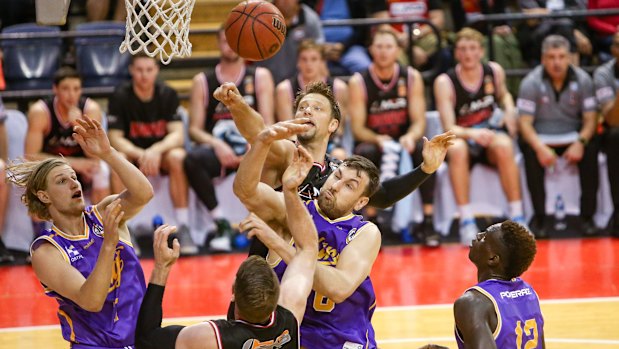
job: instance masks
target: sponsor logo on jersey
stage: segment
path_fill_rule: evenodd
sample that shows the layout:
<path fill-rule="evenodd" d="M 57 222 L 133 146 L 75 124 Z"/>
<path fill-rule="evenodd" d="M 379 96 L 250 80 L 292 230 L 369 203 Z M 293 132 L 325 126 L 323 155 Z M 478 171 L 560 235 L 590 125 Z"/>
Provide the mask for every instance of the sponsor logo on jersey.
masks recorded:
<path fill-rule="evenodd" d="M 73 245 L 70 245 L 66 250 L 67 253 L 71 262 L 74 262 L 78 260 L 83 259 L 83 257 L 76 249 Z"/>
<path fill-rule="evenodd" d="M 288 330 L 286 330 L 281 334 L 276 339 L 262 342 L 256 339 L 249 339 L 243 344 L 242 349 L 278 349 L 282 348 L 285 344 L 290 343 L 292 339 Z"/>

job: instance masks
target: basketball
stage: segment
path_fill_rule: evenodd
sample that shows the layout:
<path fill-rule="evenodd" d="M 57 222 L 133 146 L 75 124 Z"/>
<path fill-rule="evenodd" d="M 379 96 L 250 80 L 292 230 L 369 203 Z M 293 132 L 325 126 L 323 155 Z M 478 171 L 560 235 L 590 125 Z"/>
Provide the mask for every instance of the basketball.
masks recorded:
<path fill-rule="evenodd" d="M 262 1 L 246 1 L 239 4 L 231 10 L 224 27 L 226 39 L 231 48 L 242 57 L 248 60 L 257 61 L 268 59 L 277 53 L 280 49 L 285 39 L 286 33 L 286 27 L 284 18 L 280 11 L 273 4 Z"/>

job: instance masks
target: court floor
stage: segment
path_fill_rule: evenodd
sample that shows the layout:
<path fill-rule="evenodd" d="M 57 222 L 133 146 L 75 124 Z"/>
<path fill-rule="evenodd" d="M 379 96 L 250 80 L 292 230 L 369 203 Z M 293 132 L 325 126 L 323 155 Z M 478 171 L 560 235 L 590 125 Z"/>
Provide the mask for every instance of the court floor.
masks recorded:
<path fill-rule="evenodd" d="M 619 239 L 600 238 L 542 241 L 538 242 L 538 254 L 530 270 L 523 277 L 533 285 L 542 300 L 547 348 L 571 349 L 576 348 L 619 348 Z M 417 246 L 387 247 L 382 250 L 373 268 L 372 277 L 377 296 L 378 307 L 373 320 L 379 345 L 382 349 L 415 348 L 430 342 L 455 348 L 451 305 L 464 289 L 476 282 L 475 268 L 467 259 L 468 249 L 457 245 L 446 245 L 438 249 L 428 249 Z M 68 348 L 62 339 L 57 324 L 55 301 L 45 297 L 30 267 L 0 267 L 0 348 Z M 171 323 L 190 324 L 225 313 L 230 295 L 230 287 L 234 272 L 245 256 L 240 254 L 184 258 L 179 261 L 171 275 L 164 300 L 164 315 Z M 152 269 L 152 260 L 143 260 L 143 266 L 147 277 Z"/>

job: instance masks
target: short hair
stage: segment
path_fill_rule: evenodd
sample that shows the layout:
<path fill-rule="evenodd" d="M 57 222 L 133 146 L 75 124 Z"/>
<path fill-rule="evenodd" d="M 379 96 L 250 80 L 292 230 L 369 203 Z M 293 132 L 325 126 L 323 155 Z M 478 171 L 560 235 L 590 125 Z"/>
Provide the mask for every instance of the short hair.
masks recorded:
<path fill-rule="evenodd" d="M 60 68 L 54 73 L 53 80 L 53 85 L 58 86 L 63 80 L 71 78 L 79 79 L 81 82 L 81 77 L 77 71 L 73 68 L 69 66 L 64 66 Z"/>
<path fill-rule="evenodd" d="M 461 40 L 467 40 L 476 41 L 481 45 L 483 46 L 484 38 L 484 37 L 480 32 L 476 30 L 471 28 L 466 27 L 457 32 L 454 44 L 454 48 L 458 43 Z"/>
<path fill-rule="evenodd" d="M 325 82 L 321 81 L 312 82 L 306 86 L 305 91 L 300 91 L 297 95 L 294 102 L 294 110 L 296 111 L 301 100 L 306 96 L 310 94 L 319 94 L 327 98 L 331 106 L 331 117 L 334 118 L 340 122 L 341 120 L 341 112 L 339 106 L 331 89 Z"/>
<path fill-rule="evenodd" d="M 362 156 L 356 155 L 347 158 L 342 162 L 340 166 L 344 166 L 348 168 L 357 170 L 358 172 L 362 172 L 366 173 L 369 179 L 368 183 L 364 191 L 364 195 L 370 197 L 379 189 L 380 179 L 380 173 L 378 169 L 374 163 L 368 159 Z"/>
<path fill-rule="evenodd" d="M 256 323 L 264 322 L 276 308 L 279 298 L 279 283 L 277 278 L 272 269 L 264 258 L 254 255 L 246 259 L 240 266 L 236 274 L 236 279 L 233 287 L 235 300 L 239 313 L 243 319 L 249 322 Z"/>
<path fill-rule="evenodd" d="M 144 58 L 152 59 L 155 63 L 157 65 L 159 65 L 158 60 L 153 57 L 150 56 L 143 51 L 140 51 L 136 53 L 131 55 L 130 61 L 130 65 L 133 65 L 135 61 L 139 59 Z"/>
<path fill-rule="evenodd" d="M 19 163 L 13 163 L 7 166 L 7 181 L 12 183 L 17 186 L 25 189 L 24 193 L 22 196 L 22 202 L 27 206 L 29 214 L 41 219 L 47 220 L 51 219 L 48 208 L 48 205 L 39 200 L 37 193 L 40 190 L 47 190 L 47 178 L 52 169 L 64 165 L 70 166 L 68 162 L 63 158 L 50 158 L 40 161 L 30 161 Z"/>
<path fill-rule="evenodd" d="M 507 253 L 507 257 L 504 263 L 503 263 L 506 275 L 510 279 L 514 278 L 519 276 L 527 270 L 533 261 L 537 251 L 534 236 L 523 226 L 508 219 L 499 226 L 502 232 L 502 239 L 505 245 Z"/>
<path fill-rule="evenodd" d="M 392 29 L 384 28 L 380 28 L 373 33 L 372 38 L 370 43 L 373 44 L 376 37 L 380 35 L 389 35 L 393 37 L 395 41 L 397 46 L 399 46 L 399 42 L 398 37 L 394 30 Z"/>
<path fill-rule="evenodd" d="M 314 50 L 318 51 L 322 59 L 325 60 L 325 50 L 324 45 L 321 44 L 312 39 L 306 39 L 302 41 L 301 42 L 297 51 L 297 57 L 299 57 L 302 52 L 308 50 Z"/>
<path fill-rule="evenodd" d="M 549 35 L 543 40 L 541 50 L 543 55 L 545 53 L 550 49 L 565 48 L 569 53 L 570 49 L 570 44 L 568 40 L 564 37 L 560 35 Z"/>

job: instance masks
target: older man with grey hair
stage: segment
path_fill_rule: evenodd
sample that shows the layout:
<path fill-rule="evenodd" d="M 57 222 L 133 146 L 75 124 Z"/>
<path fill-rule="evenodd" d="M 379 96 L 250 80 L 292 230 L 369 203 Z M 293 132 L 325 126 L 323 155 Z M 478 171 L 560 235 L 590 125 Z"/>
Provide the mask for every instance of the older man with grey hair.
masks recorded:
<path fill-rule="evenodd" d="M 586 235 L 595 235 L 597 231 L 592 218 L 596 208 L 596 196 L 598 188 L 598 142 L 595 137 L 596 123 L 596 101 L 594 95 L 592 80 L 586 72 L 579 68 L 570 64 L 570 44 L 563 36 L 550 35 L 543 41 L 541 63 L 528 74 L 521 83 L 519 96 L 517 104 L 520 116 L 519 122 L 521 137 L 520 147 L 524 156 L 528 187 L 531 195 L 535 215 L 531 222 L 530 227 L 537 237 L 543 237 L 547 235 L 544 228 L 545 204 L 544 169 L 554 168 L 558 157 L 562 157 L 569 163 L 576 164 L 579 168 L 581 189 L 580 212 L 582 224 L 581 231 Z"/>

